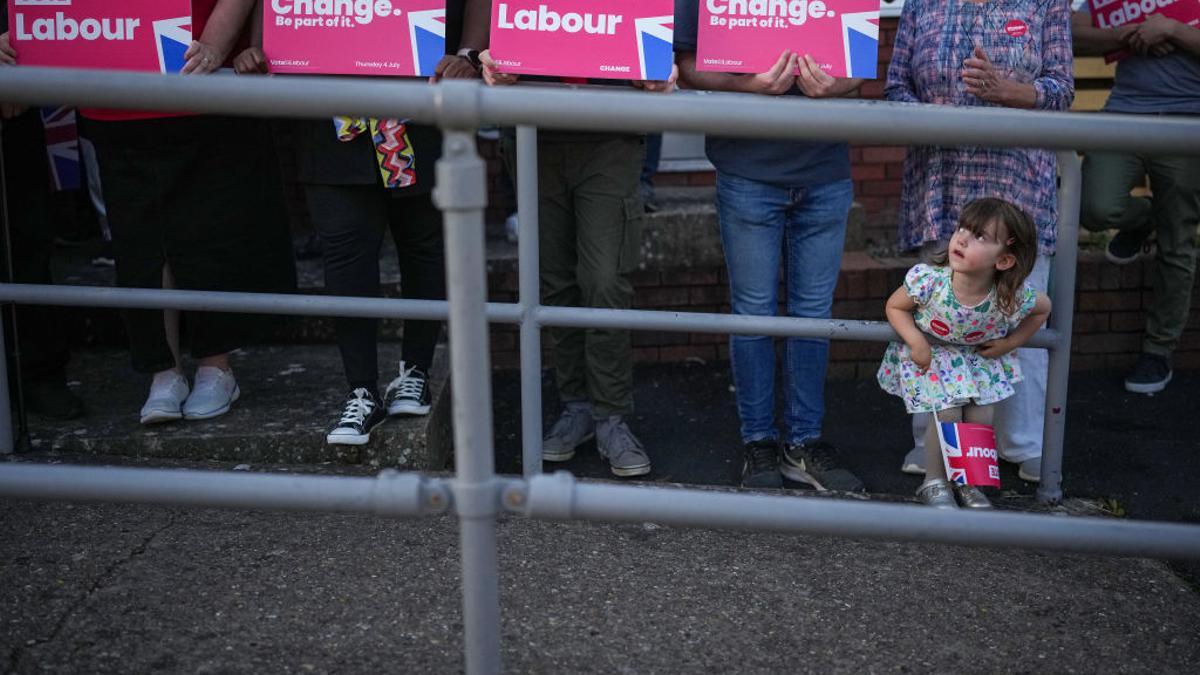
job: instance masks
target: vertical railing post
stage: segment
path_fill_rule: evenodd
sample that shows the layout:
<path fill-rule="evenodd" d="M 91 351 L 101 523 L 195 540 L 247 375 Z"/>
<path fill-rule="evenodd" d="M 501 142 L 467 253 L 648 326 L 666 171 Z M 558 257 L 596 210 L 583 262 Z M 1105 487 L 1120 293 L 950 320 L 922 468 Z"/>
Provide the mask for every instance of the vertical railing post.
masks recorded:
<path fill-rule="evenodd" d="M 11 414 L 7 359 L 7 348 L 4 336 L 4 320 L 5 308 L 0 304 L 0 455 L 12 454 L 14 450 L 14 439 Z"/>
<path fill-rule="evenodd" d="M 521 125 L 517 130 L 516 144 L 517 188 L 519 233 L 518 243 L 519 301 L 521 309 L 520 348 L 522 431 L 522 468 L 526 478 L 542 473 L 542 386 L 541 329 L 537 316 L 540 300 L 538 156 L 537 128 Z"/>
<path fill-rule="evenodd" d="M 13 433 L 7 359 L 7 347 L 4 334 L 5 322 L 4 314 L 6 309 L 4 305 L 0 305 L 0 455 L 13 454 L 15 444 Z M 8 211 L 7 192 L 7 173 L 3 155 L 3 144 L 0 140 L 0 218 L 4 232 L 5 261 L 7 272 L 6 280 L 11 282 L 14 274 L 10 215 Z M 0 120 L 0 137 L 2 137 L 4 125 Z M 14 304 L 12 312 L 14 326 L 16 312 Z M 18 366 L 17 373 L 21 373 Z"/>
<path fill-rule="evenodd" d="M 486 273 L 484 211 L 487 201 L 486 166 L 476 151 L 474 127 L 478 124 L 478 84 L 450 80 L 441 84 L 440 117 L 445 133 L 442 158 L 437 163 L 434 199 L 444 215 L 449 334 L 456 479 L 454 497 L 460 524 L 465 662 L 468 674 L 499 673 L 500 667 L 498 572 L 495 523 L 498 501 L 494 467 L 490 361 L 486 304 Z"/>
<path fill-rule="evenodd" d="M 1055 504 L 1062 500 L 1062 470 L 1067 402 L 1067 393 L 1070 364 L 1078 251 L 1078 237 L 1081 191 L 1081 175 L 1080 160 L 1074 151 L 1057 152 L 1060 181 L 1058 204 L 1058 221 L 1056 250 L 1052 267 L 1050 295 L 1053 304 L 1049 325 L 1060 333 L 1060 341 L 1049 351 L 1041 475 L 1036 499 L 1042 504 Z"/>

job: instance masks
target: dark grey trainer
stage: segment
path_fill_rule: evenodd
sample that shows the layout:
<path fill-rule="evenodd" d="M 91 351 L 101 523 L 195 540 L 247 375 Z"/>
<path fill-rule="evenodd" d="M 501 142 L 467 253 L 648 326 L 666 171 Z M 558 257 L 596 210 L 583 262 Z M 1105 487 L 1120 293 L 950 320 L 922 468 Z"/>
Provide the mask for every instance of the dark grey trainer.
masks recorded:
<path fill-rule="evenodd" d="M 1172 378 L 1173 372 L 1169 360 L 1162 356 L 1143 352 L 1140 357 L 1126 377 L 1124 383 L 1126 390 L 1134 393 L 1151 394 L 1163 391 Z"/>
<path fill-rule="evenodd" d="M 641 442 L 634 436 L 621 416 L 615 415 L 603 420 L 597 421 L 595 427 L 598 452 L 609 462 L 612 473 L 619 477 L 630 477 L 648 474 L 651 469 L 651 462 Z"/>
<path fill-rule="evenodd" d="M 782 488 L 782 477 L 780 473 L 779 450 L 778 442 L 773 439 L 762 439 L 746 443 L 743 447 L 743 457 L 744 461 L 741 481 L 742 487 L 755 488 Z"/>
<path fill-rule="evenodd" d="M 1125 265 L 1133 263 L 1143 256 L 1148 256 L 1152 250 L 1148 242 L 1149 229 L 1133 231 L 1119 231 L 1109 242 L 1105 251 L 1105 256 L 1108 261 L 1117 265 Z"/>
<path fill-rule="evenodd" d="M 578 446 L 593 438 L 595 434 L 595 424 L 592 418 L 592 410 L 589 402 L 572 402 L 567 404 L 559 418 L 543 438 L 543 460 L 553 462 L 563 462 L 572 459 Z"/>
<path fill-rule="evenodd" d="M 794 481 L 805 483 L 818 490 L 828 490 L 854 492 L 865 492 L 865 486 L 854 474 L 844 468 L 838 468 L 835 458 L 836 451 L 832 445 L 819 439 L 814 438 L 795 444 L 788 444 L 784 449 L 780 470 L 784 476 Z"/>

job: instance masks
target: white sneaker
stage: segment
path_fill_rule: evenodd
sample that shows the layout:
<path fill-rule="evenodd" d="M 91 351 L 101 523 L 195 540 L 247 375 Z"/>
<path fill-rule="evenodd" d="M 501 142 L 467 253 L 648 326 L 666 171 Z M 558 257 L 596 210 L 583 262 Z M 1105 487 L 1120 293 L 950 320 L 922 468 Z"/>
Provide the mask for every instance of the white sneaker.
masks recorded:
<path fill-rule="evenodd" d="M 183 404 L 183 416 L 190 420 L 202 420 L 219 416 L 229 411 L 231 404 L 239 398 L 240 390 L 232 373 L 215 367 L 200 367 L 197 371 L 192 393 Z"/>
<path fill-rule="evenodd" d="M 1024 460 L 1019 463 L 1019 467 L 1018 476 L 1023 480 L 1030 482 L 1040 483 L 1041 475 L 1041 456 L 1039 456 Z"/>
<path fill-rule="evenodd" d="M 184 416 L 181 407 L 189 393 L 189 386 L 186 377 L 176 370 L 166 370 L 158 373 L 154 376 L 147 399 L 140 411 L 140 423 L 146 425 L 178 420 Z"/>

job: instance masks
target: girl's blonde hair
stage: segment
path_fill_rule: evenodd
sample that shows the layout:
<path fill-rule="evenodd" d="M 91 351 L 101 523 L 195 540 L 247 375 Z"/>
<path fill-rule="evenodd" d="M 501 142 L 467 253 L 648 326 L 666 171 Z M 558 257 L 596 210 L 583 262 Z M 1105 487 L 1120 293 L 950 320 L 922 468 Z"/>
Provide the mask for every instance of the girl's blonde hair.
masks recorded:
<path fill-rule="evenodd" d="M 1037 250 L 1036 229 L 1031 218 L 1019 207 L 1003 199 L 989 197 L 975 200 L 966 205 L 961 212 L 958 226 L 976 235 L 989 234 L 1004 246 L 1004 250 L 1015 257 L 1015 263 L 1006 270 L 996 272 L 995 280 L 997 305 L 1002 313 L 1012 315 L 1018 308 L 1020 289 L 1036 263 Z M 949 250 L 935 256 L 933 263 L 940 265 L 947 265 Z"/>

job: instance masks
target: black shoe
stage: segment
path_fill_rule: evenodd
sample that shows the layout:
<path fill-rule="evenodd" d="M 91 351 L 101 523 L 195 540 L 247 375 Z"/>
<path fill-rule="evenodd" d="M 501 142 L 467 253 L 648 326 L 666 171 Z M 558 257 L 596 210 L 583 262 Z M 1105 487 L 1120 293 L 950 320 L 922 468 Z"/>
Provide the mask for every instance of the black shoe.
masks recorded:
<path fill-rule="evenodd" d="M 744 444 L 743 452 L 744 462 L 742 477 L 742 486 L 757 488 L 782 488 L 782 480 L 779 470 L 779 450 L 778 443 L 773 439 L 763 439 Z"/>
<path fill-rule="evenodd" d="M 1172 378 L 1173 372 L 1169 360 L 1162 356 L 1143 352 L 1138 360 L 1127 375 L 1124 382 L 1126 390 L 1133 393 L 1152 394 L 1163 390 Z"/>
<path fill-rule="evenodd" d="M 1150 231 L 1149 229 L 1133 231 L 1120 231 L 1111 239 L 1106 248 L 1105 256 L 1108 261 L 1117 265 L 1125 265 L 1133 263 L 1141 257 L 1150 253 L 1150 246 L 1148 242 Z"/>
<path fill-rule="evenodd" d="M 36 380 L 26 383 L 23 389 L 24 398 L 27 411 L 49 419 L 58 420 L 69 420 L 81 417 L 84 413 L 84 406 L 82 400 L 69 389 L 64 380 L 54 379 Z"/>
<path fill-rule="evenodd" d="M 865 492 L 865 486 L 855 475 L 846 469 L 838 468 L 835 458 L 836 450 L 831 444 L 815 438 L 796 444 L 789 444 L 785 447 L 780 468 L 783 475 L 791 480 L 808 484 L 818 490 L 830 490 L 852 492 Z"/>
<path fill-rule="evenodd" d="M 341 445 L 363 445 L 369 441 L 372 429 L 386 419 L 386 415 L 373 394 L 368 389 L 360 387 L 353 390 L 346 399 L 340 419 L 334 424 L 327 436 L 327 443 Z"/>

